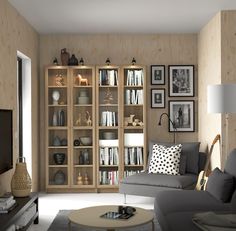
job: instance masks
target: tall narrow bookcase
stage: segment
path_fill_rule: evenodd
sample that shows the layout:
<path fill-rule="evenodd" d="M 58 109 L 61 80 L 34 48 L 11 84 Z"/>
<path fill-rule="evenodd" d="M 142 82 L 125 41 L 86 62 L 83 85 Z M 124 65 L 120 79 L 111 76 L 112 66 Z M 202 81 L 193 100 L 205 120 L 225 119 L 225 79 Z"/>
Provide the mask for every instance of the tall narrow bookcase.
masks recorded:
<path fill-rule="evenodd" d="M 97 186 L 100 191 L 103 189 L 111 189 L 118 188 L 119 180 L 121 175 L 120 166 L 121 161 L 120 148 L 121 133 L 120 132 L 121 119 L 119 110 L 120 108 L 122 96 L 120 91 L 122 83 L 122 79 L 120 75 L 120 68 L 117 66 L 108 65 L 106 66 L 100 66 L 96 67 L 96 90 L 97 124 L 97 171 L 98 175 L 97 182 Z"/>
<path fill-rule="evenodd" d="M 122 146 L 122 162 L 121 167 L 124 177 L 137 173 L 146 168 L 147 151 L 146 144 L 146 113 L 147 109 L 146 104 L 146 68 L 143 66 L 130 65 L 132 66 L 123 66 L 122 69 L 123 82 L 122 89 L 123 94 L 121 111 L 123 115 L 122 120 L 122 127 L 121 131 L 122 137 L 121 142 L 122 140 L 121 148 Z"/>
<path fill-rule="evenodd" d="M 53 188 L 64 189 L 69 187 L 70 183 L 70 172 L 71 150 L 69 147 L 70 139 L 70 134 L 69 130 L 70 122 L 69 110 L 70 100 L 70 93 L 69 89 L 70 81 L 70 73 L 69 68 L 65 67 L 53 67 L 55 66 L 46 68 L 45 91 L 45 101 L 46 133 L 45 137 L 46 147 L 46 188 Z M 61 156 L 55 161 L 54 157 L 56 153 Z"/>

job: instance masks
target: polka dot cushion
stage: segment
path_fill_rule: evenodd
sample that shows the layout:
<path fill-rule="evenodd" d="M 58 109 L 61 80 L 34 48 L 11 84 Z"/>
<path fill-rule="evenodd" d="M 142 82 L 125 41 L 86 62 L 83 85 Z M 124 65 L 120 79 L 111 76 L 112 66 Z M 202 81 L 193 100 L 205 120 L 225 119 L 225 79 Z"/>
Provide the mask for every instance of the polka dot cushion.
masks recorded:
<path fill-rule="evenodd" d="M 181 154 L 182 146 L 181 144 L 169 147 L 164 146 L 162 145 L 154 144 L 153 147 L 153 154 L 150 162 L 149 169 L 149 173 L 160 173 L 174 175 L 179 175 L 180 156 Z"/>

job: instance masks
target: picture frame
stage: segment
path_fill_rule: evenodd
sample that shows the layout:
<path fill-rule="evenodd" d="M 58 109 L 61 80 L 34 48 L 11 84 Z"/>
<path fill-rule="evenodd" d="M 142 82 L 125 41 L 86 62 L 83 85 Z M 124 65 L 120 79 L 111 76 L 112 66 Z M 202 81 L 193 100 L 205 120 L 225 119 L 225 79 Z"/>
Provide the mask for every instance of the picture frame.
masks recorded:
<path fill-rule="evenodd" d="M 165 89 L 151 89 L 151 108 L 165 108 Z"/>
<path fill-rule="evenodd" d="M 168 68 L 168 79 L 169 97 L 193 97 L 195 89 L 194 88 L 194 65 L 169 65 Z"/>
<path fill-rule="evenodd" d="M 165 65 L 151 65 L 151 85 L 165 85 Z"/>
<path fill-rule="evenodd" d="M 194 132 L 195 130 L 195 102 L 192 100 L 169 100 L 169 114 L 170 118 L 176 127 L 176 131 L 173 127 L 171 123 L 170 121 L 169 123 L 169 132 Z"/>

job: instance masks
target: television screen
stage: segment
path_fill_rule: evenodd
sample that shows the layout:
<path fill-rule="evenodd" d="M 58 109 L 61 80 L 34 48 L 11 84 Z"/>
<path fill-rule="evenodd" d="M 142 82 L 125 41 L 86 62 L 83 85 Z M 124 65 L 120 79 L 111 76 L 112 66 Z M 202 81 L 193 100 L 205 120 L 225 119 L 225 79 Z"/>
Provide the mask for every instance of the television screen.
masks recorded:
<path fill-rule="evenodd" d="M 12 110 L 10 110 L 0 109 L 0 173 L 2 173 L 12 168 L 13 166 L 13 133 L 12 128 L 13 130 L 12 123 Z"/>

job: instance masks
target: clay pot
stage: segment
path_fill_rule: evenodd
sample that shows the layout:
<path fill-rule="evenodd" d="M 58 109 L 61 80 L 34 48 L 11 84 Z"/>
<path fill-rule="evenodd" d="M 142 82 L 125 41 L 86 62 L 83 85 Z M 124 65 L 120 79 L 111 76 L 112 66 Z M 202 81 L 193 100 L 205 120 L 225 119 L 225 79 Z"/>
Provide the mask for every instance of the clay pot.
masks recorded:
<path fill-rule="evenodd" d="M 69 61 L 69 56 L 70 56 L 68 52 L 67 53 L 66 48 L 62 48 L 64 49 L 61 49 L 61 62 L 63 66 L 67 66 Z"/>
<path fill-rule="evenodd" d="M 70 59 L 69 58 L 68 64 L 69 66 L 73 66 L 78 65 L 78 60 L 73 53 Z"/>

